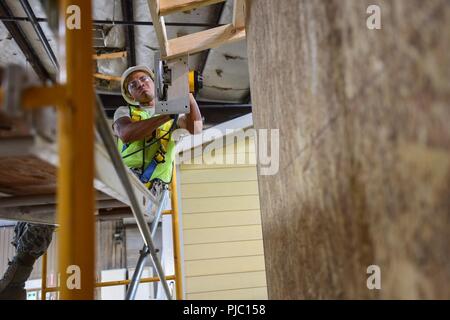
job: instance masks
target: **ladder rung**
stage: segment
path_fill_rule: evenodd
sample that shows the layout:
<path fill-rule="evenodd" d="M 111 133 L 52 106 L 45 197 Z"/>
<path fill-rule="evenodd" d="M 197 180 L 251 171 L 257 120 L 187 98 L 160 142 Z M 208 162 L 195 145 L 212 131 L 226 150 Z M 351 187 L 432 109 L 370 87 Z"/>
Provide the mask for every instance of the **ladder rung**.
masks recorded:
<path fill-rule="evenodd" d="M 171 210 L 165 210 L 161 213 L 164 215 L 166 215 L 173 214 L 173 211 Z"/>

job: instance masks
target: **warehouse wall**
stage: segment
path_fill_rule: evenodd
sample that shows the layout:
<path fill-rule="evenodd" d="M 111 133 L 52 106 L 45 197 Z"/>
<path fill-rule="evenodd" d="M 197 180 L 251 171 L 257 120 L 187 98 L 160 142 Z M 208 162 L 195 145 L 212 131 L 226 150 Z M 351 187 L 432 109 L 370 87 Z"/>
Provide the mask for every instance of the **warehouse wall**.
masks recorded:
<path fill-rule="evenodd" d="M 255 128 L 280 128 L 280 168 L 277 175 L 259 177 L 262 219 L 269 299 L 330 298 L 450 298 L 450 254 L 450 127 L 450 2 L 446 0 L 314 0 L 249 0 L 247 4 L 247 42 Z M 367 9 L 372 3 L 381 7 L 381 30 L 370 30 L 366 27 Z M 367 288 L 368 265 L 378 265 L 381 271 L 381 290 Z"/>
<path fill-rule="evenodd" d="M 11 243 L 13 239 L 14 235 L 14 226 L 2 226 L 0 229 L 0 280 L 8 266 L 8 261 L 10 261 L 14 258 L 15 250 Z"/>
<path fill-rule="evenodd" d="M 118 269 L 126 267 L 126 243 L 123 223 L 120 221 L 96 221 L 96 250 L 98 253 L 96 261 L 96 271 L 99 275 L 102 270 Z M 11 243 L 14 236 L 14 226 L 9 226 L 5 227 L 0 227 L 0 279 L 8 267 L 8 260 L 12 260 L 15 254 L 15 249 Z M 48 256 L 47 269 L 49 286 L 54 285 L 53 278 L 55 278 L 54 274 L 57 266 L 57 241 L 58 233 L 54 231 L 52 241 L 47 251 Z M 42 256 L 35 263 L 29 279 L 41 279 L 42 275 Z M 137 249 L 134 253 L 135 260 L 137 260 L 138 250 Z"/>
<path fill-rule="evenodd" d="M 186 286 L 186 299 L 267 299 L 267 295 L 259 200 L 255 159 L 254 141 L 248 139 L 217 150 L 215 157 L 233 154 L 240 155 L 246 154 L 248 162 L 242 165 L 203 164 L 197 157 L 193 164 L 180 164 L 180 185 L 184 249 L 184 259 Z M 207 163 L 211 163 L 211 158 L 205 159 Z"/>

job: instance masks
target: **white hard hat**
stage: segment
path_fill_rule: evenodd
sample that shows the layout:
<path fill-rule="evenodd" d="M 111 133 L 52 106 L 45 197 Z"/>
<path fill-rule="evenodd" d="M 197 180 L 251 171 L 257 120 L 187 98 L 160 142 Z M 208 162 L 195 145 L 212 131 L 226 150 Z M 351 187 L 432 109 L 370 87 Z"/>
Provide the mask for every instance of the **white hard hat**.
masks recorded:
<path fill-rule="evenodd" d="M 146 73 L 150 76 L 153 81 L 154 79 L 154 75 L 152 71 L 147 66 L 143 65 L 141 65 L 137 66 L 131 67 L 124 71 L 121 78 L 121 92 L 123 97 L 129 104 L 134 105 L 139 105 L 139 102 L 134 99 L 131 95 L 128 90 L 128 82 L 127 80 L 128 76 L 134 72 L 139 71 Z"/>

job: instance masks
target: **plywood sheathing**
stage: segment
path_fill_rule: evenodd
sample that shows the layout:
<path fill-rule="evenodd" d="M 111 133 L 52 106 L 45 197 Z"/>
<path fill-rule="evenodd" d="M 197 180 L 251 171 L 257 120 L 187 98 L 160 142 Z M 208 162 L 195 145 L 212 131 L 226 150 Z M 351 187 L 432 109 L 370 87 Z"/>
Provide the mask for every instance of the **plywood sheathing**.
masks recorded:
<path fill-rule="evenodd" d="M 367 9 L 374 1 L 358 0 L 332 0 L 326 1 L 292 0 L 276 1 L 248 1 L 247 40 L 255 128 L 280 129 L 280 171 L 274 176 L 259 176 L 262 221 L 269 295 L 271 299 L 332 298 L 430 298 L 449 299 L 450 267 L 449 243 L 450 239 L 450 56 L 450 2 L 443 0 L 423 1 L 419 0 L 375 1 L 382 9 L 382 30 L 370 30 L 366 27 Z M 381 290 L 369 290 L 366 285 L 368 266 L 373 264 L 381 268 Z"/>

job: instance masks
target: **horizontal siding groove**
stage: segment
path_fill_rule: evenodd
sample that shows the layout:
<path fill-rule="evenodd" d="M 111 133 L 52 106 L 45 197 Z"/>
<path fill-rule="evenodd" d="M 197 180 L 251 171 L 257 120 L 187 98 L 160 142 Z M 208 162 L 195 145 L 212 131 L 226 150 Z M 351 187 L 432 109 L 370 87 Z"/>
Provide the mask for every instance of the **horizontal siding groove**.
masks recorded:
<path fill-rule="evenodd" d="M 237 209 L 223 210 L 206 211 L 198 212 L 184 212 L 183 214 L 185 215 L 210 213 L 218 213 L 227 212 L 244 211 L 251 211 L 260 210 L 260 208 L 258 207 L 254 208 L 246 209 L 241 209 L 235 210 Z"/>
<path fill-rule="evenodd" d="M 216 243 L 214 244 L 227 243 L 237 243 L 250 241 L 263 240 L 261 239 L 247 239 L 245 240 L 241 240 L 223 241 L 216 242 L 202 243 L 186 244 L 183 246 L 193 246 L 203 244 L 211 244 Z"/>
<path fill-rule="evenodd" d="M 201 278 L 208 276 L 217 276 L 226 275 L 239 274 L 251 272 L 264 272 L 265 270 L 265 268 L 260 268 L 249 271 L 237 271 L 229 272 L 215 273 L 211 273 L 199 275 L 189 276 L 185 276 L 186 279 Z"/>
<path fill-rule="evenodd" d="M 196 213 L 183 215 L 182 219 L 183 225 L 185 230 L 193 228 L 206 228 L 211 227 L 230 226 L 234 226 L 256 224 L 261 225 L 261 214 L 260 210 L 256 209 L 257 210 L 247 210 L 243 211 L 237 210 L 238 211 L 220 212 L 206 213 L 198 214 Z"/>
<path fill-rule="evenodd" d="M 256 165 L 240 165 L 242 166 L 236 165 L 231 165 L 228 167 L 223 167 L 207 168 L 207 165 L 204 165 L 205 167 L 201 169 L 188 169 L 186 168 L 181 171 L 184 172 L 195 171 L 202 170 L 206 171 L 215 170 L 230 170 L 238 168 L 255 168 L 256 171 Z"/>
<path fill-rule="evenodd" d="M 256 238 L 241 240 L 221 241 L 203 242 L 187 244 L 185 245 L 195 245 L 210 244 L 221 243 L 238 242 L 249 241 L 262 240 L 262 237 L 258 238 Z"/>
<path fill-rule="evenodd" d="M 236 291 L 246 289 L 252 289 L 265 288 L 268 286 L 254 286 L 250 287 L 245 287 L 229 289 L 225 289 L 209 291 L 199 291 L 185 292 L 188 294 L 196 294 L 217 292 L 234 291 Z"/>
<path fill-rule="evenodd" d="M 256 148 L 252 140 L 232 144 L 205 156 L 193 158 L 190 163 L 180 163 L 180 198 L 182 202 L 185 274 L 185 291 L 187 299 L 231 299 L 235 297 L 242 299 L 267 299 L 267 285 L 260 206 Z"/>
<path fill-rule="evenodd" d="M 223 164 L 181 164 L 181 170 L 184 171 L 191 171 L 209 169 L 221 169 L 240 168 L 252 168 L 256 167 L 256 164 L 229 164 L 231 165 Z"/>
<path fill-rule="evenodd" d="M 258 240 L 262 238 L 262 231 L 260 226 L 251 225 L 249 226 L 235 226 L 216 228 L 207 228 L 195 230 L 184 230 L 184 243 L 189 244 L 200 243 L 217 242 L 221 242 L 243 240 Z"/>
<path fill-rule="evenodd" d="M 246 195 L 242 196 L 236 196 L 232 202 L 228 198 L 218 197 L 212 197 L 200 199 L 184 199 L 182 204 L 184 213 L 187 214 L 195 212 L 213 212 L 229 210 L 238 211 L 248 209 L 260 209 L 260 200 L 258 195 Z"/>
<path fill-rule="evenodd" d="M 240 168 L 232 167 L 230 168 L 226 168 L 195 170 L 185 170 L 181 171 L 181 181 L 184 181 L 186 183 L 208 183 L 213 182 L 248 181 L 254 181 L 258 179 L 258 176 L 256 167 L 248 167 Z"/>
<path fill-rule="evenodd" d="M 181 186 L 187 186 L 193 184 L 195 185 L 202 184 L 208 185 L 215 184 L 213 185 L 222 184 L 224 185 L 236 182 L 251 182 L 247 180 L 244 181 L 240 180 L 236 180 L 238 181 L 223 181 L 205 182 L 198 182 L 200 183 L 192 182 L 185 183 L 181 182 L 180 185 Z M 259 181 L 256 179 L 252 181 Z"/>
<path fill-rule="evenodd" d="M 259 207 L 258 209 L 246 209 L 232 210 L 228 210 L 212 211 L 197 212 L 187 213 L 182 213 L 185 214 L 190 215 L 205 214 L 219 212 L 238 212 L 255 211 L 259 211 Z"/>
<path fill-rule="evenodd" d="M 191 293 L 186 296 L 187 300 L 224 300 L 222 301 L 229 300 L 267 300 L 268 296 L 267 287 L 252 287 L 254 288 L 242 289 L 235 289 L 219 292 L 213 291 L 205 293 Z"/>
<path fill-rule="evenodd" d="M 207 184 L 225 183 L 229 184 L 228 183 L 242 182 L 245 181 L 245 182 L 258 181 L 257 178 L 256 179 L 246 180 L 233 180 L 222 182 L 215 181 L 207 182 L 194 182 L 182 183 L 180 184 L 184 186 L 186 185 L 190 185 Z"/>
<path fill-rule="evenodd" d="M 233 195 L 229 195 L 211 196 L 196 196 L 186 197 L 182 197 L 182 199 L 199 199 L 216 198 L 234 198 L 238 196 L 257 196 L 259 195 L 258 192 L 254 193 L 238 194 Z"/>
<path fill-rule="evenodd" d="M 222 226 L 208 227 L 190 228 L 185 228 L 182 230 L 202 230 L 209 229 L 226 228 L 234 228 L 238 227 L 253 226 L 257 226 L 261 224 L 259 223 L 255 223 L 253 224 L 242 224 L 236 225 Z"/>
<path fill-rule="evenodd" d="M 232 258 L 248 257 L 252 257 L 265 256 L 262 254 L 248 255 L 249 254 L 245 255 L 227 256 L 210 258 L 192 259 L 185 259 L 185 261 L 201 261 L 216 260 Z M 242 241 L 237 241 L 240 242 Z M 259 270 L 254 270 L 257 271 Z"/>

